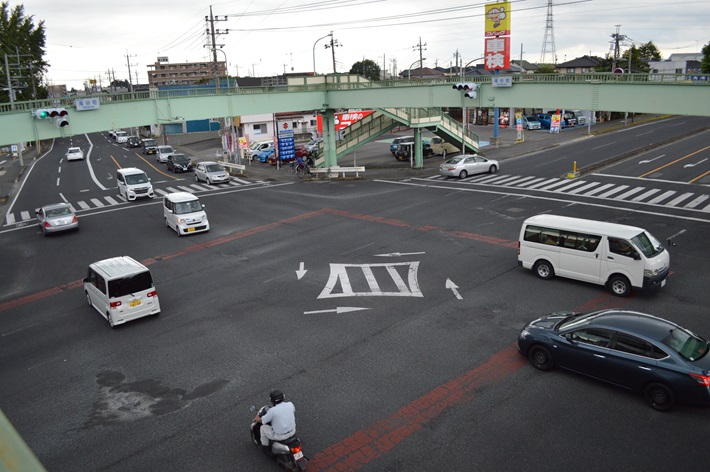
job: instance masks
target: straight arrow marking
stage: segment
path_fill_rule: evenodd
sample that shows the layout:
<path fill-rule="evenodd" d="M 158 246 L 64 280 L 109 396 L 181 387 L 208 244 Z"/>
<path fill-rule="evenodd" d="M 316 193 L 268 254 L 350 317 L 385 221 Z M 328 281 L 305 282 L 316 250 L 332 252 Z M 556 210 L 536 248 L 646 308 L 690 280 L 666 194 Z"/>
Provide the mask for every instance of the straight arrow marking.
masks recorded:
<path fill-rule="evenodd" d="M 462 297 L 457 290 L 459 287 L 449 279 L 447 278 L 445 286 L 446 288 L 451 290 L 458 300 L 462 300 Z"/>
<path fill-rule="evenodd" d="M 308 271 L 304 269 L 304 262 L 300 262 L 300 266 L 298 270 L 296 271 L 297 279 L 300 280 L 306 273 Z"/>
<path fill-rule="evenodd" d="M 338 314 L 357 311 L 365 310 L 369 310 L 371 308 L 359 307 L 338 307 L 334 309 L 319 310 L 309 311 L 304 312 L 304 314 L 311 314 L 330 313 L 334 313 Z"/>

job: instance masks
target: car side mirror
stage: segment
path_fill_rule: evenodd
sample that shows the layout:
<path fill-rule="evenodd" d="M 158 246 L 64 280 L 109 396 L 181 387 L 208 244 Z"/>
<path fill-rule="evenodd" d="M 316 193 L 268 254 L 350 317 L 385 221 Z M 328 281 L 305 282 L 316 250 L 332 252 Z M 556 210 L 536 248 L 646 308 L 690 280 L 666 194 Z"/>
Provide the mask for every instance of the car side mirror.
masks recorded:
<path fill-rule="evenodd" d="M 204 209 L 206 206 L 203 204 L 200 206 Z"/>
<path fill-rule="evenodd" d="M 633 259 L 636 260 L 641 260 L 641 256 L 636 252 L 634 252 L 633 255 Z"/>
<path fill-rule="evenodd" d="M 87 283 L 88 282 L 88 278 L 84 277 L 86 278 L 83 278 L 83 283 Z"/>

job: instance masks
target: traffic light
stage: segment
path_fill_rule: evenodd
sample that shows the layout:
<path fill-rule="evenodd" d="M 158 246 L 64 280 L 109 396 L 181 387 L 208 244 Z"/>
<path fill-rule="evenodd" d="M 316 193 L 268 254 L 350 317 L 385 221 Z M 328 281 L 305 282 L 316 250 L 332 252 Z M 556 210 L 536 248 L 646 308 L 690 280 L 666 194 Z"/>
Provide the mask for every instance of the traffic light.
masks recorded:
<path fill-rule="evenodd" d="M 477 94 L 475 90 L 480 86 L 475 83 L 457 83 L 451 88 L 464 92 L 464 96 L 468 98 L 476 98 Z"/>
<path fill-rule="evenodd" d="M 50 117 L 54 118 L 56 126 L 61 128 L 69 125 L 68 118 L 68 111 L 64 108 L 54 108 L 50 110 Z"/>
<path fill-rule="evenodd" d="M 51 116 L 49 110 L 45 109 L 38 109 L 33 112 L 34 117 L 40 119 L 47 119 Z"/>

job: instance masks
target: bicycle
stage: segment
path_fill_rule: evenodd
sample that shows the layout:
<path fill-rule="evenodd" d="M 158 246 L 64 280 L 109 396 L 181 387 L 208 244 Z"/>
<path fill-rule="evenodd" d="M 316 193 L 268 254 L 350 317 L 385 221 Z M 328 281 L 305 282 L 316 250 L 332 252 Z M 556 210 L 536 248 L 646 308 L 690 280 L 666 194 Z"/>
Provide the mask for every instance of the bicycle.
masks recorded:
<path fill-rule="evenodd" d="M 292 161 L 287 172 L 291 175 L 297 175 L 299 178 L 303 178 L 307 173 L 310 174 L 310 171 L 306 165 L 302 163 L 299 164 L 294 161 Z"/>

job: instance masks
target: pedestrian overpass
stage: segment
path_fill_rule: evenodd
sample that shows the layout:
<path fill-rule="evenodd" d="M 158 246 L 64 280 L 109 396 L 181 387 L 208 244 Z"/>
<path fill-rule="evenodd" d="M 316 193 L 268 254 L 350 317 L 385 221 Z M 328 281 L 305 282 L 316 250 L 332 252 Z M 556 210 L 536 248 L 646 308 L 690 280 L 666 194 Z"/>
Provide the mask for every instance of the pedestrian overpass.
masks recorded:
<path fill-rule="evenodd" d="M 370 81 L 360 76 L 338 74 L 310 77 L 289 78 L 288 85 L 267 87 L 193 88 L 124 93 L 101 93 L 80 99 L 72 97 L 5 104 L 0 105 L 0 146 L 122 128 L 205 119 L 268 113 L 314 111 L 324 117 L 325 166 L 336 166 L 339 158 L 403 123 L 415 130 L 415 167 L 421 167 L 421 131 L 427 129 L 460 146 L 464 141 L 466 149 L 478 150 L 478 137 L 442 111 L 446 108 L 551 108 L 681 115 L 710 116 L 710 84 L 706 76 L 695 77 L 684 74 L 531 74 L 378 81 Z M 334 129 L 334 114 L 338 109 L 376 109 L 373 114 L 349 127 L 345 139 L 338 141 Z M 69 113 L 67 126 L 58 128 L 53 120 L 35 118 L 34 110 L 64 107 Z M 478 84 L 477 96 L 473 100 L 451 86 L 458 82 L 472 82 Z"/>

